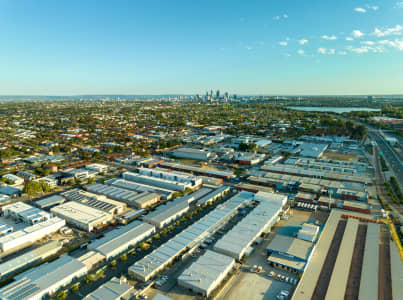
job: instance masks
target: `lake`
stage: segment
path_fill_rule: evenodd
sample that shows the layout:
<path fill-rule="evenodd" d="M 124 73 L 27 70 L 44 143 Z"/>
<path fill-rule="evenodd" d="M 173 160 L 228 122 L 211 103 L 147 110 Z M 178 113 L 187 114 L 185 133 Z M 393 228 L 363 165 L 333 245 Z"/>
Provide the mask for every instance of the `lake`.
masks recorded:
<path fill-rule="evenodd" d="M 381 111 L 381 109 L 377 109 L 361 107 L 314 107 L 294 106 L 290 106 L 286 108 L 288 108 L 296 110 L 306 111 L 325 112 L 331 112 L 340 114 L 348 112 L 357 111 Z"/>

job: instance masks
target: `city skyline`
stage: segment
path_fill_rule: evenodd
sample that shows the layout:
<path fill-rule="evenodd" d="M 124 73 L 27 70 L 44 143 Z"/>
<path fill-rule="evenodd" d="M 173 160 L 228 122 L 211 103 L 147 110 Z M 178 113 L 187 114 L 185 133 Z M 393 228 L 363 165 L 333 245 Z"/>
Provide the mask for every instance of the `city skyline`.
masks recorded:
<path fill-rule="evenodd" d="M 290 1 L 257 1 L 252 4 L 232 1 L 193 3 L 178 1 L 174 5 L 159 1 L 144 3 L 133 1 L 119 1 L 113 4 L 107 1 L 65 2 L 43 1 L 1 1 L 0 6 L 0 59 L 0 95 L 116 95 L 202 94 L 207 88 L 240 95 L 366 95 L 403 94 L 403 1 L 341 1 L 337 3 L 314 2 L 307 5 Z"/>

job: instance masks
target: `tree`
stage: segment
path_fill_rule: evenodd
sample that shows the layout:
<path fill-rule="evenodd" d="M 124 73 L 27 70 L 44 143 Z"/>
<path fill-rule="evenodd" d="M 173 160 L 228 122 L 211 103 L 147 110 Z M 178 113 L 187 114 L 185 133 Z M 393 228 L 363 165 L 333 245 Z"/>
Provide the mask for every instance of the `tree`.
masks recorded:
<path fill-rule="evenodd" d="M 80 284 L 78 281 L 77 283 L 73 284 L 72 289 L 75 293 L 76 292 L 79 290 Z"/>
<path fill-rule="evenodd" d="M 155 240 L 159 240 L 160 238 L 160 233 L 159 235 L 158 233 L 153 236 L 153 237 Z"/>
<path fill-rule="evenodd" d="M 65 290 L 61 291 L 57 294 L 57 299 L 59 300 L 63 300 L 67 298 L 67 291 Z"/>
<path fill-rule="evenodd" d="M 42 192 L 42 187 L 40 183 L 38 182 L 33 181 L 26 183 L 23 189 L 23 193 L 27 194 L 30 196 L 32 196 L 38 193 Z"/>
<path fill-rule="evenodd" d="M 127 255 L 126 254 L 122 254 L 120 258 L 122 261 L 127 261 Z"/>
<path fill-rule="evenodd" d="M 91 177 L 91 178 L 88 179 L 88 184 L 94 184 L 95 183 L 95 179 Z"/>
<path fill-rule="evenodd" d="M 116 260 L 112 260 L 114 261 L 111 261 L 111 266 L 114 267 L 117 265 L 117 264 Z"/>

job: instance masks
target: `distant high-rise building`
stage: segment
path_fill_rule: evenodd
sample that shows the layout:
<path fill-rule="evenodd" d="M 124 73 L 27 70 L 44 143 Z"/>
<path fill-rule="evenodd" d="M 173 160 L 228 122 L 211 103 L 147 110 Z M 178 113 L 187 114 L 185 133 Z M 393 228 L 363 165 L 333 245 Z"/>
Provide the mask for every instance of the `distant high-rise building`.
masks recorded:
<path fill-rule="evenodd" d="M 220 97 L 220 92 L 218 89 L 216 92 L 216 98 L 219 99 Z"/>
<path fill-rule="evenodd" d="M 368 96 L 368 101 L 371 102 L 373 101 L 373 96 Z"/>

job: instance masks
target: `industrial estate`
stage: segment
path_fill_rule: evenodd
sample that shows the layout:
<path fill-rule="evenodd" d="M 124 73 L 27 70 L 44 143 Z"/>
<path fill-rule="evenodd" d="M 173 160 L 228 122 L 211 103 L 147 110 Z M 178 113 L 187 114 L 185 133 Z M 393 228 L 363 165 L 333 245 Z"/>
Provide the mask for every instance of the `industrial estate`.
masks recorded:
<path fill-rule="evenodd" d="M 244 97 L 218 93 L 201 96 L 140 99 L 97 99 L 0 102 L 1 181 L 0 195 L 0 300 L 59 299 L 115 300 L 120 299 L 291 299 L 296 300 L 371 299 L 402 299 L 403 291 L 402 204 L 401 119 L 386 123 L 402 110 L 400 102 L 364 114 L 302 111 L 289 108 L 290 104 L 300 103 L 301 99 L 282 99 L 271 97 Z M 372 99 L 355 99 L 360 104 L 375 105 Z"/>

